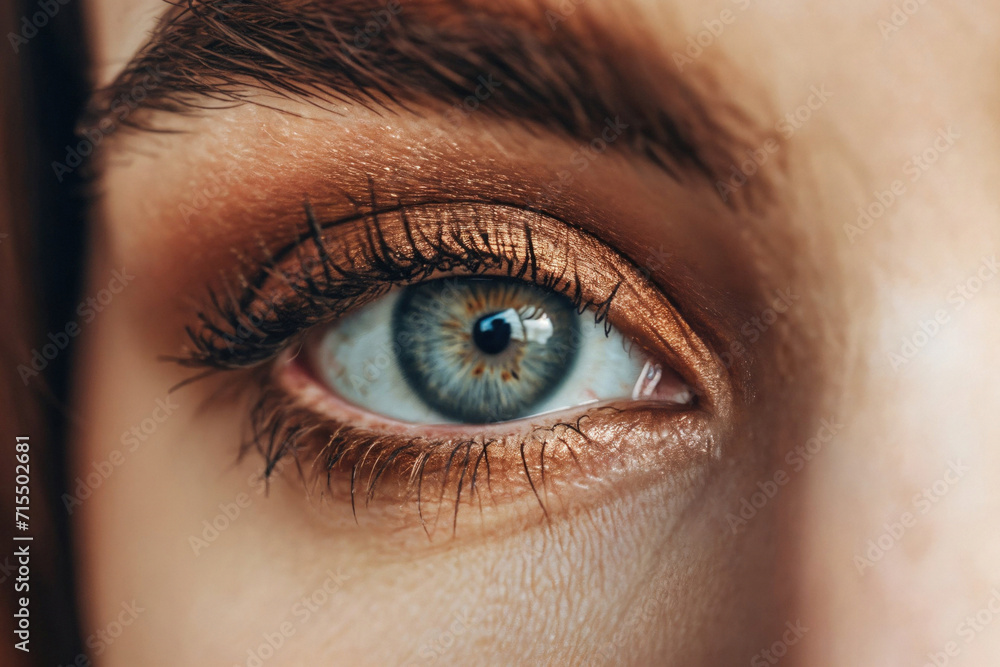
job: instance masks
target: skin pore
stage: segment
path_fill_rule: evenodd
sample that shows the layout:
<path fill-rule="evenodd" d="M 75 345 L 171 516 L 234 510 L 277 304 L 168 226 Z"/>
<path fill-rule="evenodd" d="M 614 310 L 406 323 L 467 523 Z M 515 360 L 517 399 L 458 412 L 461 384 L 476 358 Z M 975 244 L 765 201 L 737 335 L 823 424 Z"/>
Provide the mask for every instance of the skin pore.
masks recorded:
<path fill-rule="evenodd" d="M 606 127 L 603 116 L 555 129 L 540 113 L 503 115 L 505 88 L 456 123 L 447 114 L 464 96 L 427 85 L 393 105 L 338 101 L 319 106 L 245 86 L 246 103 L 193 114 L 136 110 L 131 118 L 182 132 L 114 131 L 101 148 L 87 295 L 97 293 L 118 269 L 136 276 L 82 333 L 71 478 L 88 476 L 96 462 L 120 461 L 74 512 L 85 637 L 103 630 L 130 602 L 142 609 L 118 638 L 100 641 L 100 664 L 369 664 L 773 664 L 921 664 L 953 642 L 966 664 L 984 664 L 1000 652 L 1000 624 L 960 624 L 986 606 L 1000 578 L 996 530 L 999 422 L 985 406 L 995 405 L 997 285 L 992 257 L 1000 242 L 992 184 L 997 179 L 996 13 L 974 3 L 928 4 L 900 19 L 891 2 L 675 2 L 593 0 L 544 13 L 525 0 L 490 14 L 532 32 L 544 47 L 579 30 L 594 58 L 634 63 L 621 85 L 650 85 L 647 95 L 694 135 L 708 167 L 693 175 L 642 150 L 640 123 L 604 138 L 606 149 L 579 152 Z M 652 455 L 637 432 L 610 435 L 601 446 L 582 450 L 584 476 L 564 454 L 552 462 L 545 515 L 524 479 L 500 466 L 482 505 L 468 500 L 429 531 L 397 502 L 358 507 L 298 474 L 292 456 L 264 483 L 264 459 L 252 451 L 238 459 L 251 405 L 232 388 L 254 376 L 244 368 L 168 391 L 194 373 L 161 357 L 182 355 L 210 291 L 239 290 L 274 250 L 300 238 L 307 226 L 301 202 L 311 202 L 321 223 L 343 218 L 372 196 L 377 206 L 447 200 L 534 208 L 597 239 L 666 295 L 655 319 L 624 308 L 614 326 L 645 342 L 658 335 L 669 344 L 672 369 L 699 388 L 707 416 Z M 164 10 L 157 2 L 94 0 L 88 7 L 98 87 L 113 82 Z M 446 26 L 460 3 L 405 2 L 383 37 L 411 20 Z M 714 353 L 711 364 L 661 327 L 675 312 Z M 151 83 L 143 98 L 175 94 Z M 684 446 L 708 438 L 713 447 Z"/>

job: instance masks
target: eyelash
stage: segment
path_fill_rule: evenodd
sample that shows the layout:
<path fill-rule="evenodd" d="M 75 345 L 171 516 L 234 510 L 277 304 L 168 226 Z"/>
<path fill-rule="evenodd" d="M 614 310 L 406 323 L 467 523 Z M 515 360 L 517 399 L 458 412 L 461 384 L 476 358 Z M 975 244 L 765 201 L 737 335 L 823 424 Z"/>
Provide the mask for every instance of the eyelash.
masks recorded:
<path fill-rule="evenodd" d="M 363 492 L 366 507 L 386 480 L 406 480 L 401 495 L 415 498 L 419 519 L 427 531 L 424 511 L 425 477 L 437 474 L 441 501 L 449 484 L 455 486 L 453 531 L 463 499 L 481 502 L 482 473 L 491 492 L 490 450 L 497 446 L 517 450 L 521 469 L 545 516 L 548 512 L 539 489 L 545 488 L 545 457 L 561 454 L 580 467 L 574 447 L 592 445 L 587 421 L 599 411 L 628 412 L 614 407 L 594 408 L 572 421 L 562 421 L 519 435 L 435 440 L 421 436 L 379 433 L 337 422 L 301 404 L 276 382 L 272 363 L 294 350 L 308 331 L 331 322 L 398 287 L 426 280 L 438 274 L 503 275 L 567 295 L 579 313 L 593 310 L 595 321 L 610 331 L 609 311 L 622 282 L 611 283 L 600 297 L 587 293 L 568 248 L 561 267 L 540 266 L 527 220 L 519 229 L 525 239 L 524 248 L 498 247 L 484 230 L 479 236 L 450 228 L 445 219 L 450 213 L 441 213 L 436 236 L 412 225 L 406 213 L 428 204 L 392 207 L 353 213 L 321 226 L 308 202 L 303 205 L 309 231 L 290 247 L 270 257 L 256 278 L 245 281 L 242 293 L 211 291 L 206 309 L 198 313 L 199 327 L 187 329 L 191 349 L 173 360 L 185 366 L 206 369 L 195 380 L 218 371 L 253 369 L 253 395 L 240 455 L 256 450 L 265 460 L 264 478 L 268 482 L 281 461 L 290 456 L 303 480 L 309 482 L 301 460 L 303 453 L 315 453 L 311 470 L 325 473 L 327 490 L 333 492 L 334 470 L 341 466 L 348 474 L 348 494 L 356 520 L 356 494 Z M 356 254 L 341 262 L 335 259 L 324 244 L 323 234 L 339 225 L 360 221 L 364 224 Z M 383 216 L 398 215 L 405 230 L 406 247 L 392 248 L 383 231 Z M 472 205 L 463 220 L 469 227 L 488 229 L 489 223 L 478 219 Z M 276 298 L 269 287 L 278 287 L 285 295 Z M 448 212 L 455 205 L 433 204 Z M 550 447 L 560 444 L 566 449 L 553 452 Z M 530 469 L 538 469 L 538 485 Z"/>
<path fill-rule="evenodd" d="M 604 322 L 606 335 L 610 330 L 607 313 L 620 285 L 614 285 L 605 298 L 597 302 L 585 299 L 579 276 L 574 272 L 569 280 L 564 273 L 540 272 L 531 239 L 531 228 L 526 223 L 522 230 L 529 244 L 524 257 L 517 258 L 495 252 L 485 240 L 486 248 L 478 247 L 456 235 L 450 240 L 462 250 L 456 253 L 443 238 L 420 238 L 436 255 L 426 256 L 415 240 L 403 207 L 371 212 L 367 234 L 368 246 L 362 250 L 369 253 L 376 270 L 357 272 L 353 267 L 337 265 L 323 246 L 322 232 L 357 217 L 352 215 L 321 228 L 308 201 L 304 206 L 309 235 L 293 247 L 301 248 L 303 243 L 311 243 L 317 252 L 321 275 L 314 274 L 311 262 L 299 261 L 292 272 L 284 272 L 277 268 L 284 253 L 271 258 L 257 279 L 250 282 L 241 296 L 213 291 L 209 295 L 210 310 L 198 313 L 200 328 L 185 328 L 193 348 L 187 355 L 173 359 L 183 365 L 228 370 L 251 367 L 274 358 L 296 335 L 316 325 L 331 322 L 384 294 L 391 288 L 422 282 L 437 272 L 462 272 L 469 275 L 477 275 L 488 269 L 503 270 L 499 275 L 520 279 L 530 275 L 529 283 L 564 294 L 580 313 L 593 309 L 596 324 Z M 398 250 L 391 249 L 383 236 L 379 217 L 395 210 L 400 213 L 408 231 L 412 256 L 405 259 Z M 269 278 L 282 283 L 294 296 L 286 309 L 270 309 L 272 317 L 262 318 L 253 306 L 272 302 L 261 286 Z"/>
<path fill-rule="evenodd" d="M 347 491 L 353 515 L 357 518 L 357 494 L 363 492 L 365 508 L 375 498 L 379 483 L 389 479 L 407 479 L 400 498 L 415 497 L 419 520 L 429 534 L 429 525 L 424 513 L 425 478 L 430 474 L 438 475 L 439 493 L 436 500 L 440 504 L 450 482 L 455 488 L 451 530 L 457 530 L 457 520 L 464 493 L 470 502 L 478 498 L 482 505 L 480 475 L 484 470 L 487 488 L 492 495 L 489 448 L 514 444 L 518 449 L 521 470 L 544 515 L 549 516 L 540 490 L 545 487 L 545 451 L 555 442 L 562 443 L 568 456 L 576 462 L 576 455 L 568 438 L 576 439 L 576 445 L 593 445 L 594 441 L 587 435 L 585 423 L 595 412 L 589 412 L 572 421 L 560 421 L 545 427 L 535 427 L 528 435 L 490 438 L 470 438 L 435 441 L 422 437 L 413 438 L 402 435 L 387 436 L 344 424 L 336 424 L 306 408 L 296 405 L 295 400 L 276 387 L 266 385 L 250 412 L 250 437 L 244 442 L 241 454 L 254 449 L 266 459 L 264 477 L 267 481 L 287 455 L 291 456 L 301 479 L 309 483 L 298 453 L 316 451 L 314 462 L 325 475 L 326 489 L 333 492 L 333 470 L 344 461 L 350 462 Z M 537 486 L 530 471 L 534 464 L 536 451 L 528 451 L 536 448 L 540 480 Z M 603 407 L 598 410 L 621 413 L 616 407 Z M 358 488 L 358 481 L 367 477 L 363 490 Z M 371 452 L 378 450 L 375 459 L 370 459 Z"/>

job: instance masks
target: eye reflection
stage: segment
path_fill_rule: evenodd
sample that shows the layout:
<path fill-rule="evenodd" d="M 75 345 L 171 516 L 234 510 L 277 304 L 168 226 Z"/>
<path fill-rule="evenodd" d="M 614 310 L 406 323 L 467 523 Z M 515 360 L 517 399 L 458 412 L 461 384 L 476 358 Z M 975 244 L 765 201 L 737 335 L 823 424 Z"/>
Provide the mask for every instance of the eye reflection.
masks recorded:
<path fill-rule="evenodd" d="M 596 321 L 592 311 L 579 314 L 568 297 L 515 279 L 484 277 L 436 279 L 393 292 L 326 329 L 312 354 L 314 369 L 321 379 L 344 399 L 381 416 L 414 423 L 462 423 L 479 424 L 507 421 L 604 400 L 630 397 L 648 363 L 617 330 Z"/>

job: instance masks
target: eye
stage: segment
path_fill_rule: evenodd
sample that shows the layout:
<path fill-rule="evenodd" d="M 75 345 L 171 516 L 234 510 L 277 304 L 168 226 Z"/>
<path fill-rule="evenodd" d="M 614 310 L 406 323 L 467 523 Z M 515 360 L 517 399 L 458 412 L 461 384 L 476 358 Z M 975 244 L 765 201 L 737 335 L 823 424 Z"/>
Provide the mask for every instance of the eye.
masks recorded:
<path fill-rule="evenodd" d="M 397 420 L 418 423 L 488 423 L 519 419 L 606 400 L 632 397 L 646 362 L 616 328 L 597 322 L 593 312 L 579 313 L 568 297 L 510 278 L 441 278 L 395 291 L 326 329 L 308 353 L 315 373 L 341 397 L 367 410 Z M 682 402 L 688 398 L 680 391 L 675 399 Z"/>
<path fill-rule="evenodd" d="M 665 466 L 716 459 L 720 454 L 711 418 L 726 411 L 731 398 L 720 362 L 660 288 L 626 258 L 588 232 L 538 212 L 495 203 L 455 202 L 392 206 L 380 213 L 362 212 L 320 223 L 307 206 L 308 231 L 285 248 L 268 252 L 269 262 L 252 278 L 239 277 L 243 289 L 211 294 L 198 326 L 188 329 L 192 344 L 180 363 L 225 371 L 248 370 L 239 387 L 251 392 L 250 423 L 242 451 L 257 450 L 266 458 L 268 475 L 288 456 L 301 473 L 314 472 L 332 496 L 356 510 L 359 494 L 367 504 L 378 496 L 428 531 L 429 506 L 453 502 L 453 531 L 461 504 L 484 501 L 480 488 L 486 483 L 495 502 L 517 502 L 522 495 L 533 495 L 547 512 L 545 498 L 558 487 L 579 495 L 595 481 L 655 479 Z"/>

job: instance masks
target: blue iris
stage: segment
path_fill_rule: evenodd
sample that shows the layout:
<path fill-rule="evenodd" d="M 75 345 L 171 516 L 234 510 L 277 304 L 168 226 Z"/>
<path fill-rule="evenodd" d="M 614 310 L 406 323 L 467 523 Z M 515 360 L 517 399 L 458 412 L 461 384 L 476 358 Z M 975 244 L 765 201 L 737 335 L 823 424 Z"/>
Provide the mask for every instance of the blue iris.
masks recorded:
<path fill-rule="evenodd" d="M 452 420 L 469 423 L 487 423 L 516 419 L 533 414 L 544 400 L 552 395 L 572 369 L 579 345 L 579 315 L 567 297 L 512 278 L 460 278 L 439 279 L 404 288 L 392 316 L 393 339 L 400 342 L 395 354 L 409 387 L 431 408 Z"/>

